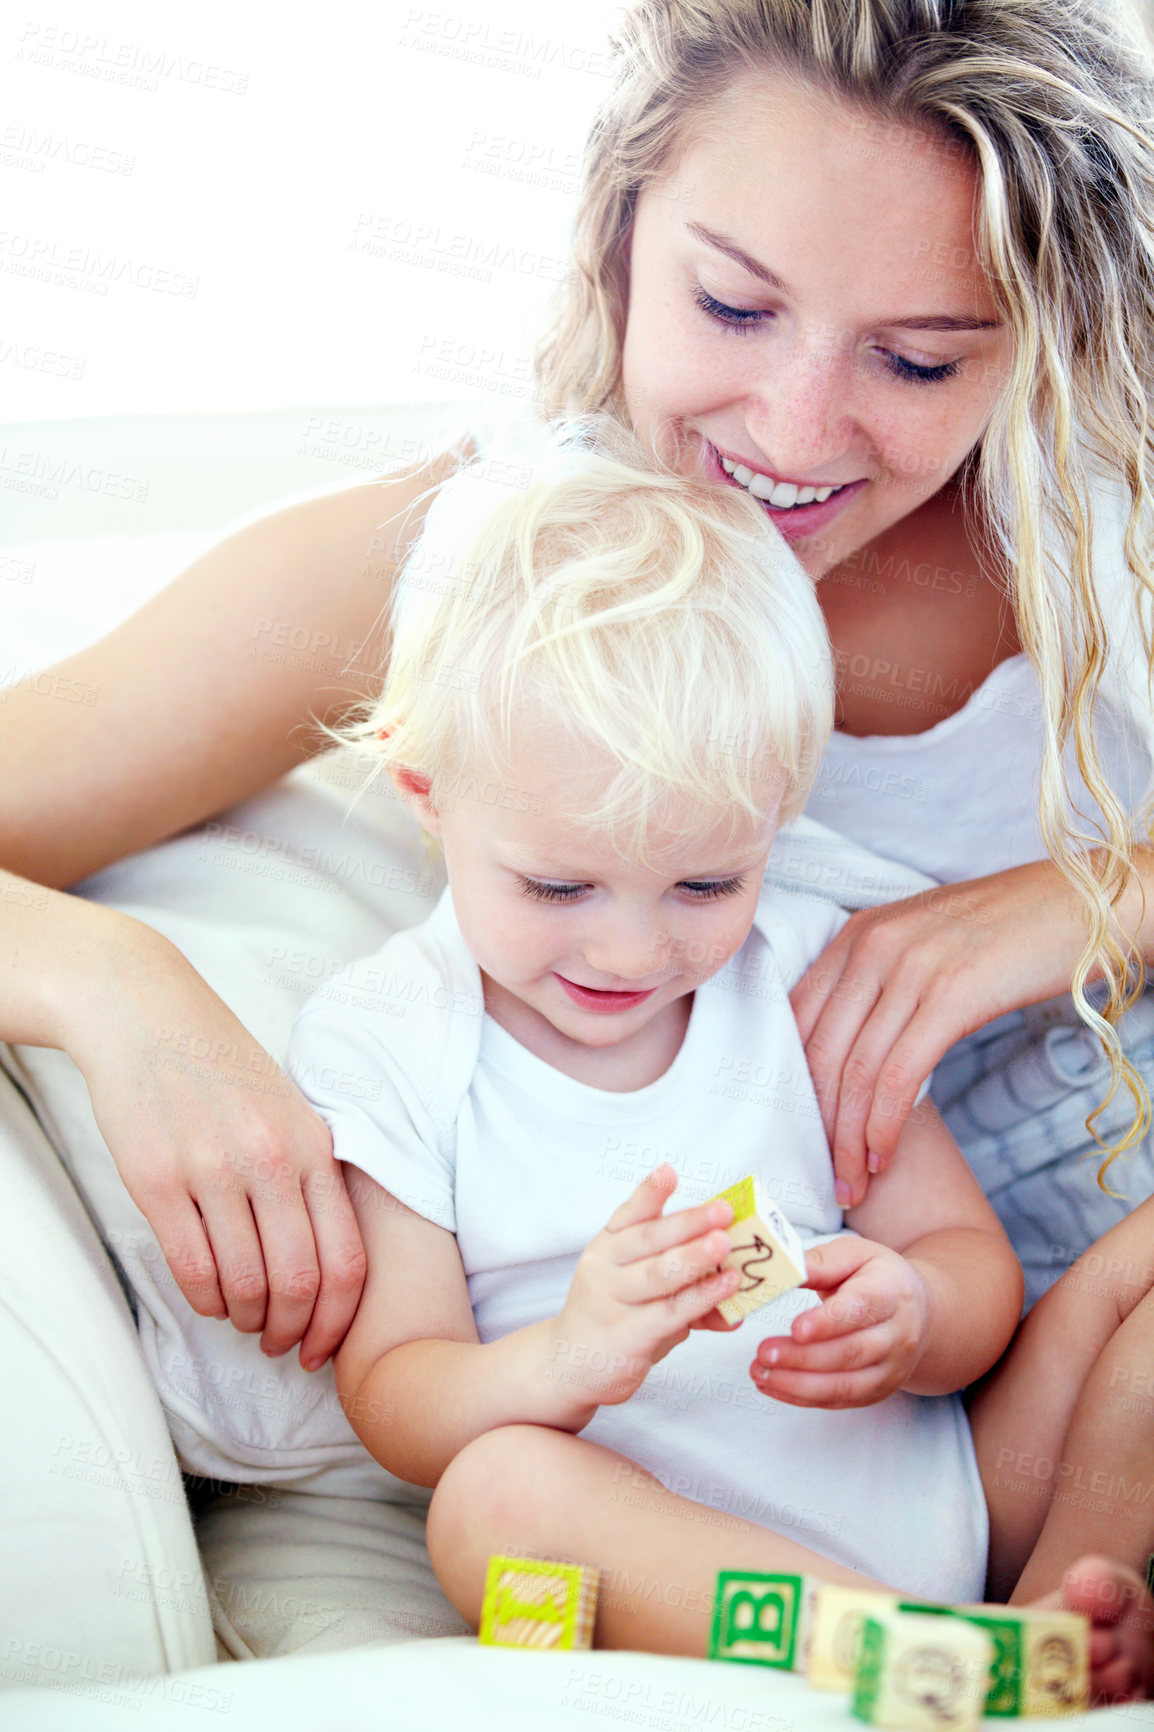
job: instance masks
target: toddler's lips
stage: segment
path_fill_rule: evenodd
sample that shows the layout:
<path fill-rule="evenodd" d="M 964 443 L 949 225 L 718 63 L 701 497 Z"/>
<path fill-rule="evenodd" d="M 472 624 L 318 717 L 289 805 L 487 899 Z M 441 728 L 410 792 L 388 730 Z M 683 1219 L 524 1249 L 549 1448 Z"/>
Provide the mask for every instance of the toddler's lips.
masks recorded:
<path fill-rule="evenodd" d="M 621 1012 L 641 1003 L 653 994 L 656 988 L 630 992 L 610 991 L 585 987 L 557 973 L 555 976 L 575 1003 L 585 1009 L 604 1014 Z"/>

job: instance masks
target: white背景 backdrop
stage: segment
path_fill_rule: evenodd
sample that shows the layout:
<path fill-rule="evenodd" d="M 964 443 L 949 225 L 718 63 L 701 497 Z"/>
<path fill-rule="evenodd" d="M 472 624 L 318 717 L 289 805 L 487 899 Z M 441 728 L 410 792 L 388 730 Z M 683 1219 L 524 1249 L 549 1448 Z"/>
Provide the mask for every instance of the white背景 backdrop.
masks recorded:
<path fill-rule="evenodd" d="M 617 7 L 550 0 L 453 0 L 441 7 L 410 0 L 334 0 L 322 7 L 275 7 L 266 0 L 206 0 L 161 8 L 132 0 L 17 0 L 0 26 L 0 421 L 387 402 L 527 394 L 531 349 L 544 324 L 549 296 L 565 268 L 584 134 L 609 81 L 608 28 Z"/>

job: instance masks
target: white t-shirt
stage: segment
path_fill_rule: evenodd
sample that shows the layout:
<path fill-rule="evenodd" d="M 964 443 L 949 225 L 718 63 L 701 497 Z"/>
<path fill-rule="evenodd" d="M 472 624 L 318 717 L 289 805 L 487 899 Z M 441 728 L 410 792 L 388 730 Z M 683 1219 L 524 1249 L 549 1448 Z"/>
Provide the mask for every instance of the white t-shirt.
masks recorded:
<path fill-rule="evenodd" d="M 919 870 L 940 883 L 955 883 L 1047 857 L 1038 822 L 1038 795 L 1044 744 L 1043 706 L 1036 674 L 1024 654 L 1000 662 L 956 713 L 919 734 L 856 737 L 836 731 L 829 740 L 805 814 L 880 855 Z M 1095 739 L 1108 781 L 1128 811 L 1136 811 L 1150 775 L 1150 756 L 1142 733 L 1119 706 L 1102 697 L 1096 707 Z M 1066 772 L 1075 807 L 1094 818 L 1100 814 L 1081 779 L 1072 740 L 1066 754 Z"/>
<path fill-rule="evenodd" d="M 664 1159 L 682 1176 L 674 1205 L 701 1201 L 753 1171 L 810 1245 L 844 1231 L 824 1131 L 787 993 L 846 917 L 828 903 L 779 891 L 764 891 L 751 937 L 726 967 L 697 990 L 683 1046 L 663 1077 L 628 1094 L 599 1090 L 553 1070 L 484 1014 L 479 970 L 463 944 L 448 890 L 429 920 L 338 975 L 304 1007 L 290 1045 L 289 1068 L 333 1131 L 335 1149 L 422 1215 L 456 1233 L 480 1340 L 487 1342 L 561 1310 L 580 1254 L 645 1174 Z M 986 1508 L 961 1401 L 896 1395 L 872 1407 L 844 1412 L 797 1409 L 760 1396 L 747 1374 L 758 1342 L 819 1301 L 815 1293 L 795 1291 L 763 1310 L 732 1335 L 696 1331 L 660 1363 L 630 1402 L 601 1409 L 582 1435 L 636 1460 L 673 1489 L 729 1518 L 753 1520 L 912 1594 L 958 1601 L 982 1597 L 987 1543 Z"/>

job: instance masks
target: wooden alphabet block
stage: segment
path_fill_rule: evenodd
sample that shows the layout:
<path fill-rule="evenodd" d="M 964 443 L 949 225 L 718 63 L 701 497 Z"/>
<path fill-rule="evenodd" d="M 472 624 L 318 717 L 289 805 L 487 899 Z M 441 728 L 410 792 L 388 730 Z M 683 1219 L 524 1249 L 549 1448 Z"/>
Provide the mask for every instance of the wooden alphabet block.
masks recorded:
<path fill-rule="evenodd" d="M 585 1649 L 591 1648 L 600 1571 L 588 1566 L 495 1555 L 489 1558 L 478 1638 L 484 1644 L 534 1648 Z"/>
<path fill-rule="evenodd" d="M 796 1230 L 762 1191 L 755 1177 L 749 1176 L 719 1194 L 719 1199 L 731 1203 L 735 1217 L 728 1230 L 733 1248 L 721 1267 L 737 1269 L 742 1276 L 742 1286 L 717 1307 L 728 1322 L 735 1323 L 805 1280 L 805 1254 Z"/>
<path fill-rule="evenodd" d="M 1082 1616 L 1060 1610 L 994 1605 L 928 1607 L 902 1602 L 902 1609 L 964 1619 L 988 1631 L 995 1645 L 984 1713 L 992 1717 L 1050 1717 L 1086 1710 L 1089 1700 L 1089 1621 Z"/>
<path fill-rule="evenodd" d="M 822 1582 L 816 1584 L 806 1660 L 806 1677 L 812 1687 L 850 1693 L 854 1690 L 864 1619 L 879 1609 L 892 1608 L 897 1602 L 897 1595 Z"/>
<path fill-rule="evenodd" d="M 965 1619 L 904 1613 L 898 1610 L 879 1608 L 864 1619 L 852 1708 L 856 1717 L 872 1725 L 923 1732 L 960 1732 L 977 1727 L 982 1719 L 994 1646 L 990 1633 Z"/>
<path fill-rule="evenodd" d="M 746 1573 L 722 1571 L 718 1574 L 708 1652 L 710 1658 L 799 1670 L 805 1649 L 812 1587 L 802 1575 Z"/>
<path fill-rule="evenodd" d="M 1023 1687 L 1021 1713 L 1028 1716 L 1053 1716 L 1085 1711 L 1089 1705 L 1089 1620 L 1079 1614 L 1035 1608 L 1014 1608 L 1023 1625 Z"/>

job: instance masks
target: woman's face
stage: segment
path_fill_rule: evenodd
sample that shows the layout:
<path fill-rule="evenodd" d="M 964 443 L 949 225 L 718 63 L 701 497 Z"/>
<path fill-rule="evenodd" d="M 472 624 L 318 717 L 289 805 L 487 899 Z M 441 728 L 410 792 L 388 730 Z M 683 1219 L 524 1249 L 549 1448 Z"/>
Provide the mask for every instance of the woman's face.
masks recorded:
<path fill-rule="evenodd" d="M 974 250 L 976 176 L 968 155 L 931 135 L 875 119 L 847 102 L 778 74 L 757 74 L 733 85 L 669 176 L 647 187 L 639 199 L 631 245 L 629 308 L 623 358 L 624 397 L 635 428 L 683 467 L 700 464 L 716 481 L 753 491 L 813 577 L 820 577 L 939 490 L 978 440 L 1006 375 L 1010 344 Z"/>

